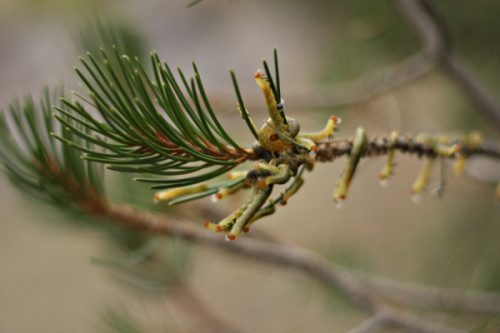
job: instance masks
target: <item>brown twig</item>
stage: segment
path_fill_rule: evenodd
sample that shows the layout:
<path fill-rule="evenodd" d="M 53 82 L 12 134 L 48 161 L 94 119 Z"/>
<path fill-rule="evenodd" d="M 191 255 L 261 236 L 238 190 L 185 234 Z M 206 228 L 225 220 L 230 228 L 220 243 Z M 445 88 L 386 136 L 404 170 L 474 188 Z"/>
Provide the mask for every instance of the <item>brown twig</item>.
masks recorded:
<path fill-rule="evenodd" d="M 410 313 L 401 311 L 393 308 L 387 308 L 387 307 L 379 310 L 378 314 L 384 319 L 383 322 L 385 322 L 387 327 L 392 327 L 415 333 L 466 333 L 468 330 L 451 327 L 432 320 L 423 318 Z"/>
<path fill-rule="evenodd" d="M 480 291 L 439 287 L 421 285 L 398 281 L 379 276 L 367 275 L 363 273 L 361 277 L 370 287 L 373 292 L 381 297 L 403 305 L 432 309 L 464 312 L 465 313 L 474 313 L 490 315 L 496 315 L 500 313 L 500 295 L 493 293 Z"/>
<path fill-rule="evenodd" d="M 299 89 L 290 93 L 290 105 L 305 105 L 313 107 L 323 107 L 344 106 L 361 103 L 405 85 L 430 72 L 444 59 L 449 51 L 449 39 L 445 28 L 438 19 L 431 7 L 425 1 L 411 0 L 397 0 L 395 3 L 399 10 L 407 17 L 419 36 L 423 44 L 422 50 L 397 63 L 386 66 L 352 81 L 337 83 L 332 85 L 316 87 L 312 90 L 304 89 Z"/>
<path fill-rule="evenodd" d="M 451 328 L 433 321 L 421 318 L 410 313 L 392 306 L 374 292 L 373 286 L 358 278 L 353 274 L 305 249 L 268 243 L 260 240 L 244 238 L 234 242 L 227 242 L 220 235 L 209 233 L 187 222 L 175 223 L 158 216 L 124 207 L 114 206 L 108 206 L 103 217 L 107 218 L 118 224 L 145 232 L 181 238 L 194 243 L 208 245 L 219 249 L 229 254 L 243 256 L 261 262 L 296 270 L 305 274 L 329 287 L 337 290 L 347 297 L 351 302 L 364 309 L 375 314 L 382 314 L 387 323 L 416 332 L 463 332 L 462 330 Z"/>
<path fill-rule="evenodd" d="M 241 328 L 237 327 L 233 324 L 228 322 L 217 315 L 204 303 L 188 285 L 183 285 L 178 287 L 173 295 L 172 295 L 176 306 L 182 310 L 190 319 L 190 325 L 189 332 L 220 333 L 241 333 L 245 332 Z"/>
<path fill-rule="evenodd" d="M 500 126 L 500 104 L 498 100 L 484 84 L 475 74 L 466 63 L 464 63 L 458 56 L 450 55 L 446 59 L 446 61 L 443 65 L 443 67 L 450 78 L 460 87 L 487 117 L 494 121 L 498 128 Z"/>
<path fill-rule="evenodd" d="M 347 333 L 375 333 L 390 327 L 404 330 L 409 332 L 418 333 L 438 332 L 441 333 L 464 333 L 468 331 L 459 329 L 440 324 L 440 323 L 419 317 L 409 313 L 389 308 L 382 308 L 375 313 L 372 317 L 366 320 L 359 325 L 349 330 Z"/>
<path fill-rule="evenodd" d="M 349 154 L 352 147 L 352 140 L 347 139 L 343 140 L 337 140 L 330 142 L 320 144 L 316 159 L 321 162 L 327 162 L 332 161 L 336 158 Z M 394 144 L 393 148 L 402 153 L 412 154 L 420 157 L 422 156 L 433 157 L 437 155 L 435 148 L 427 144 L 420 142 L 410 136 L 403 136 Z M 464 145 L 461 153 L 467 156 L 482 156 L 496 159 L 500 159 L 500 146 L 488 142 L 482 145 L 472 148 L 468 148 Z M 370 139 L 364 152 L 363 156 L 367 157 L 385 155 L 391 147 L 391 142 L 389 138 L 384 137 Z"/>
<path fill-rule="evenodd" d="M 463 91 L 486 117 L 490 118 L 498 126 L 500 126 L 500 103 L 469 67 L 458 58 L 454 51 L 452 43 L 452 39 L 443 20 L 427 0 L 397 0 L 396 3 L 401 12 L 404 14 L 424 43 L 424 51 L 435 64 L 441 65 L 448 77 L 458 84 Z"/>
<path fill-rule="evenodd" d="M 357 326 L 353 328 L 346 332 L 347 333 L 374 333 L 378 332 L 384 328 L 388 325 L 388 323 L 386 319 L 382 314 L 383 313 L 377 313 L 371 317 L 361 323 Z"/>
<path fill-rule="evenodd" d="M 500 127 L 500 102 L 488 88 L 467 65 L 455 54 L 451 37 L 444 21 L 427 0 L 395 0 L 395 5 L 412 26 L 423 44 L 422 50 L 415 54 L 395 64 L 383 67 L 376 71 L 349 82 L 338 83 L 333 85 L 316 87 L 312 90 L 303 88 L 290 92 L 290 106 L 326 107 L 343 106 L 362 103 L 409 83 L 437 68 L 442 68 L 447 76 L 459 86 L 484 115 Z"/>
<path fill-rule="evenodd" d="M 395 0 L 395 5 L 399 10 L 408 20 L 408 21 L 412 26 L 423 44 L 423 53 L 427 56 L 427 61 L 438 62 L 446 58 L 448 52 L 450 52 L 450 37 L 446 27 L 439 18 L 431 5 L 425 0 Z"/>
<path fill-rule="evenodd" d="M 434 64 L 429 60 L 427 54 L 419 52 L 395 64 L 388 65 L 354 80 L 347 82 L 342 82 L 329 85 L 310 88 L 303 87 L 303 88 L 290 89 L 288 101 L 292 108 L 308 107 L 317 108 L 329 108 L 341 106 L 346 106 L 363 103 L 383 94 L 405 85 L 428 73 L 434 68 Z"/>
<path fill-rule="evenodd" d="M 449 50 L 449 39 L 445 33 L 446 29 L 437 18 L 432 8 L 425 3 L 417 0 L 395 0 L 395 4 L 398 8 L 409 20 L 414 27 L 423 44 L 422 50 L 396 63 L 384 66 L 372 72 L 353 80 L 312 87 L 291 87 L 287 93 L 287 104 L 296 109 L 307 107 L 318 108 L 328 108 L 352 105 L 366 102 L 376 97 L 412 82 L 435 69 L 436 65 L 443 59 Z M 255 96 L 249 96 L 247 104 L 254 114 L 261 109 L 261 104 L 252 102 L 260 100 Z M 224 105 L 223 101 L 233 101 L 234 97 L 219 91 L 217 100 Z"/>

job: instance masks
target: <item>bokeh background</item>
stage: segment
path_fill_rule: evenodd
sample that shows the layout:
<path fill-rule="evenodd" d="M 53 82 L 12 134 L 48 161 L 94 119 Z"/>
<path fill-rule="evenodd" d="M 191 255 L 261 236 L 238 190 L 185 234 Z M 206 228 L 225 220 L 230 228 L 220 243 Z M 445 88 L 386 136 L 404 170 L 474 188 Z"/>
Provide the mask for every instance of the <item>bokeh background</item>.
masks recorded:
<path fill-rule="evenodd" d="M 92 29 L 97 19 L 119 27 L 145 54 L 154 49 L 171 64 L 189 70 L 191 61 L 196 59 L 209 94 L 215 96 L 222 120 L 241 142 L 252 142 L 236 109 L 227 67 L 235 69 L 245 98 L 251 105 L 251 112 L 258 123 L 266 119 L 264 106 L 252 77 L 262 58 L 271 58 L 274 46 L 279 50 L 283 92 L 291 116 L 299 118 L 303 129 L 320 129 L 331 113 L 344 119 L 339 136 L 350 136 L 357 126 L 365 126 L 370 136 L 397 130 L 403 133 L 480 131 L 492 139 L 499 139 L 499 129 L 489 122 L 454 83 L 438 69 L 372 100 L 351 106 L 312 108 L 303 99 L 296 106 L 286 92 L 349 81 L 403 59 L 421 49 L 421 43 L 392 1 L 207 0 L 189 9 L 185 0 L 104 0 L 96 1 L 62 0 L 0 0 L 0 102 L 3 107 L 15 98 L 31 92 L 37 97 L 44 85 L 56 86 L 62 83 L 70 89 L 80 89 L 72 69 L 88 45 L 82 35 L 95 42 Z M 500 178 L 499 165 L 476 159 L 467 167 L 471 176 L 456 178 L 448 171 L 444 196 L 426 194 L 418 205 L 413 204 L 408 190 L 420 167 L 419 159 L 398 156 L 396 174 L 386 189 L 379 186 L 377 176 L 384 163 L 383 158 L 364 161 L 354 181 L 349 199 L 339 211 L 330 198 L 343 161 L 320 165 L 306 177 L 306 184 L 287 207 L 259 223 L 258 229 L 311 249 L 338 263 L 367 272 L 406 281 L 467 289 L 472 288 L 500 291 L 500 207 L 494 200 L 495 181 Z M 172 271 L 162 270 L 154 274 L 154 287 L 138 288 L 146 279 L 102 264 L 102 258 L 124 258 L 132 252 L 116 245 L 109 234 L 80 218 L 35 201 L 17 191 L 2 174 L 0 178 L 0 332 L 109 332 L 117 322 L 150 332 L 184 332 L 194 325 L 193 305 L 170 289 Z M 196 297 L 211 311 L 251 332 L 344 332 L 366 316 L 338 296 L 296 274 L 232 257 L 201 247 L 190 247 L 167 240 L 153 240 L 165 257 L 180 250 L 173 263 Z M 456 50 L 494 93 L 500 90 L 499 1 L 485 0 L 474 3 L 441 0 L 432 2 L 449 27 Z M 151 203 L 152 193 L 144 184 L 133 183 L 128 176 L 108 174 L 107 193 L 113 200 L 163 211 Z M 454 318 L 452 322 L 474 327 L 499 318 Z M 222 214 L 240 205 L 244 195 L 216 205 Z M 194 214 L 193 221 L 202 225 L 204 216 Z M 433 184 L 439 183 L 439 171 L 435 170 Z M 185 205 L 177 213 L 193 209 L 193 205 Z"/>

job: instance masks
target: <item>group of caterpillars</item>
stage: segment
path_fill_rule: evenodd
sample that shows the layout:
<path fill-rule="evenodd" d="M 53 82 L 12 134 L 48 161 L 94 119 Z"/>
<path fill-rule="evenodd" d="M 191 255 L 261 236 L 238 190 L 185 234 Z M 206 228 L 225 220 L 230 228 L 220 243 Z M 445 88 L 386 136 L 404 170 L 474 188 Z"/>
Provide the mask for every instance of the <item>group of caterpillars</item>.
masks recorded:
<path fill-rule="evenodd" d="M 209 229 L 218 232 L 225 232 L 228 240 L 234 240 L 242 232 L 247 232 L 251 224 L 257 220 L 273 213 L 277 204 L 285 205 L 292 195 L 298 191 L 304 182 L 302 175 L 305 170 L 311 170 L 315 164 L 314 155 L 318 148 L 319 143 L 333 137 L 336 127 L 340 120 L 334 116 L 330 117 L 324 129 L 316 133 L 301 133 L 299 124 L 295 119 L 285 116 L 285 105 L 282 99 L 277 102 L 276 94 L 272 86 L 273 82 L 271 78 L 259 70 L 255 75 L 255 79 L 264 95 L 270 117 L 258 131 L 258 140 L 252 149 L 262 156 L 262 159 L 256 162 L 252 170 L 228 172 L 228 177 L 236 182 L 219 188 L 214 195 L 214 200 L 219 200 L 244 188 L 252 188 L 252 193 L 249 198 L 242 206 L 218 223 L 209 222 L 204 225 Z M 155 201 L 171 201 L 182 196 L 191 195 L 207 190 L 207 183 L 191 187 L 173 189 L 157 193 L 155 197 Z M 274 185 L 287 183 L 292 179 L 289 185 L 277 198 L 268 201 L 272 193 Z"/>
<path fill-rule="evenodd" d="M 303 171 L 313 169 L 315 161 L 315 154 L 320 143 L 333 139 L 337 127 L 340 123 L 340 119 L 334 116 L 330 117 L 324 129 L 315 133 L 301 133 L 299 124 L 296 120 L 285 115 L 285 105 L 283 99 L 277 94 L 272 77 L 259 70 L 255 75 L 255 79 L 264 96 L 270 117 L 258 131 L 258 141 L 253 147 L 253 151 L 258 152 L 262 158 L 248 171 L 235 171 L 227 173 L 231 182 L 226 182 L 216 190 L 212 197 L 216 201 L 235 193 L 241 189 L 251 189 L 251 195 L 244 204 L 218 223 L 207 222 L 204 226 L 212 231 L 226 233 L 226 240 L 234 240 L 242 232 L 248 232 L 251 224 L 263 217 L 274 213 L 276 204 L 286 205 L 288 201 L 303 185 Z M 461 156 L 458 141 L 444 136 L 419 135 L 415 140 L 431 147 L 435 151 L 435 156 L 427 158 L 411 189 L 412 194 L 416 197 L 422 193 L 428 185 L 431 170 L 438 157 L 455 157 L 454 171 L 458 174 L 463 172 L 467 156 Z M 334 203 L 339 204 L 346 198 L 350 184 L 360 160 L 364 153 L 368 143 L 366 132 L 360 126 L 355 133 L 350 152 L 341 175 L 337 182 L 333 197 Z M 207 190 L 209 185 L 201 184 L 195 186 L 172 189 L 156 193 L 154 201 L 176 203 L 186 196 L 192 196 Z M 392 132 L 390 138 L 391 143 L 387 155 L 386 163 L 379 176 L 382 183 L 393 174 L 395 151 L 394 144 L 399 140 L 398 132 Z M 464 138 L 460 142 L 472 147 L 481 143 L 481 135 L 473 134 Z M 270 199 L 274 185 L 290 183 L 277 198 Z M 240 107 L 240 112 L 247 112 Z"/>

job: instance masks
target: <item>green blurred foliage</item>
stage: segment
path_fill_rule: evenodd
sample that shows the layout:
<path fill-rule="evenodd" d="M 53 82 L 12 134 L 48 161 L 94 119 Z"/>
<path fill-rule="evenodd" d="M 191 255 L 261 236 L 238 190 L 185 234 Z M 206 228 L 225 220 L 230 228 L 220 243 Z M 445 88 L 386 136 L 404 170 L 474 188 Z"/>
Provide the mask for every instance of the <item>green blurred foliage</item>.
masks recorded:
<path fill-rule="evenodd" d="M 112 308 L 108 309 L 101 315 L 103 324 L 102 325 L 102 333 L 143 333 L 146 331 L 135 320 L 130 312 L 125 310 L 119 310 Z"/>
<path fill-rule="evenodd" d="M 335 2 L 335 8 L 332 12 L 333 18 L 331 31 L 339 31 L 332 42 L 330 47 L 325 47 L 324 58 L 325 64 L 330 64 L 323 73 L 323 80 L 333 82 L 349 80 L 382 66 L 391 64 L 416 52 L 420 46 L 418 41 L 414 37 L 411 29 L 394 6 L 392 1 L 386 0 L 381 1 L 373 0 L 355 2 L 355 1 L 340 0 Z"/>

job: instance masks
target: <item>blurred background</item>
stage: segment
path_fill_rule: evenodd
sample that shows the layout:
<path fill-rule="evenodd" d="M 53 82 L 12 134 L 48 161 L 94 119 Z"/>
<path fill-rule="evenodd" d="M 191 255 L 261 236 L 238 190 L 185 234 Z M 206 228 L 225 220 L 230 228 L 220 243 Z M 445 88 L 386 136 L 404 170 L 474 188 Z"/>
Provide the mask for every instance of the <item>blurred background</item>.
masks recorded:
<path fill-rule="evenodd" d="M 245 99 L 257 124 L 268 118 L 252 74 L 264 58 L 271 59 L 273 47 L 279 48 L 283 95 L 290 113 L 307 131 L 321 128 L 332 113 L 343 119 L 339 136 L 351 136 L 357 126 L 364 126 L 371 136 L 397 130 L 402 133 L 455 133 L 479 130 L 488 138 L 499 140 L 499 130 L 442 70 L 432 71 L 407 84 L 363 102 L 350 105 L 319 105 L 315 99 L 295 98 L 290 92 L 348 82 L 388 65 L 399 62 L 422 48 L 421 42 L 392 1 L 206 0 L 189 9 L 187 0 L 0 0 L 0 102 L 2 107 L 29 92 L 38 97 L 44 85 L 56 86 L 62 83 L 69 89 L 80 89 L 72 69 L 81 53 L 106 43 L 95 29 L 97 20 L 113 27 L 124 43 L 138 56 L 147 57 L 150 50 L 157 50 L 161 58 L 188 71 L 194 59 L 203 76 L 209 97 L 213 95 L 223 122 L 241 142 L 252 142 L 238 113 L 227 69 L 235 69 Z M 146 239 L 117 230 L 104 231 L 75 214 L 69 214 L 32 199 L 16 190 L 2 174 L 0 178 L 0 332 L 186 332 L 196 325 L 197 318 L 212 312 L 249 332 L 344 332 L 367 316 L 341 298 L 297 274 L 228 256 L 210 249 L 162 239 Z M 494 199 L 495 184 L 500 178 L 498 165 L 482 159 L 469 162 L 469 175 L 457 178 L 447 172 L 444 196 L 425 194 L 419 204 L 412 203 L 409 189 L 422 163 L 416 158 L 397 156 L 397 172 L 386 188 L 380 187 L 377 176 L 384 163 L 383 157 L 364 161 L 352 186 L 349 199 L 339 211 L 330 200 L 344 161 L 317 165 L 314 172 L 306 175 L 306 184 L 286 208 L 279 208 L 276 214 L 258 223 L 258 229 L 315 251 L 336 262 L 359 270 L 404 281 L 465 289 L 476 288 L 500 292 L 500 208 Z M 487 0 L 474 3 L 441 0 L 432 2 L 449 29 L 455 49 L 491 91 L 500 91 L 499 1 Z M 165 207 L 153 207 L 152 194 L 146 185 L 132 182 L 128 175 L 107 174 L 107 194 L 115 201 L 167 212 Z M 454 322 L 473 327 L 494 321 L 499 329 L 499 318 L 453 318 Z M 244 194 L 215 205 L 223 215 L 244 201 Z M 195 209 L 192 204 L 178 207 L 178 214 Z M 205 217 L 193 213 L 192 220 L 201 225 Z M 434 185 L 441 181 L 437 168 L 432 179 Z"/>

